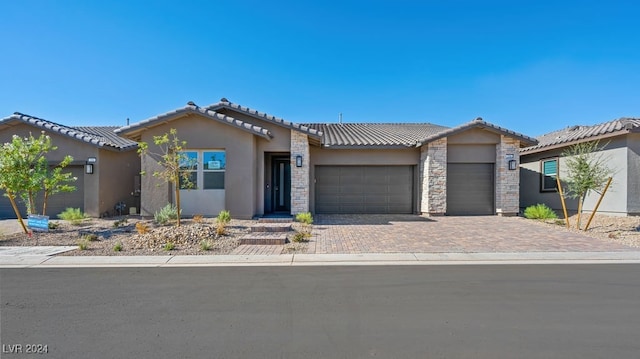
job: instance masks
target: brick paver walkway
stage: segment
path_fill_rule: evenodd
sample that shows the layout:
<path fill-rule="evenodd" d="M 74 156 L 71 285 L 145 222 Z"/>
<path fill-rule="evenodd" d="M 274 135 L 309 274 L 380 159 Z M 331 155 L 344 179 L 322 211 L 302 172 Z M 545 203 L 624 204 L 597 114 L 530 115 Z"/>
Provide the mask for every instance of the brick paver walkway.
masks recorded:
<path fill-rule="evenodd" d="M 384 253 L 418 252 L 436 253 L 449 252 L 552 252 L 579 251 L 583 252 L 614 251 L 632 251 L 638 249 L 619 244 L 589 237 L 581 234 L 568 231 L 559 226 L 555 227 L 539 224 L 520 217 L 477 216 L 469 217 L 435 217 L 427 218 L 415 215 L 316 215 L 315 219 L 312 239 L 309 244 L 308 253 Z"/>

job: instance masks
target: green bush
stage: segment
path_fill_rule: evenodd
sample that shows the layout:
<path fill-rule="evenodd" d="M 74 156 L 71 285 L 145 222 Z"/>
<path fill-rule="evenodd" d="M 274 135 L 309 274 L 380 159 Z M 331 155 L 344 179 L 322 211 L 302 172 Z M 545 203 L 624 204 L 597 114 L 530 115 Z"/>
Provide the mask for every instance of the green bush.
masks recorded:
<path fill-rule="evenodd" d="M 220 211 L 217 217 L 217 222 L 226 224 L 230 223 L 231 219 L 231 217 L 230 212 L 226 210 L 221 210 L 223 211 Z"/>
<path fill-rule="evenodd" d="M 175 205 L 171 204 L 168 204 L 160 210 L 154 213 L 154 220 L 158 223 L 162 225 L 169 223 L 169 221 L 173 220 L 177 220 L 178 216 L 178 211 Z"/>
<path fill-rule="evenodd" d="M 73 224 L 75 225 L 80 224 L 82 220 L 86 218 L 86 215 L 82 212 L 80 208 L 66 208 L 63 212 L 58 215 L 60 219 L 69 221 Z"/>
<path fill-rule="evenodd" d="M 98 239 L 98 235 L 94 233 L 89 233 L 84 235 L 83 235 L 82 239 L 83 239 L 89 242 L 97 241 Z"/>
<path fill-rule="evenodd" d="M 557 219 L 556 213 L 550 208 L 544 204 L 537 204 L 526 208 L 524 212 L 524 216 L 529 219 Z"/>
<path fill-rule="evenodd" d="M 311 236 L 312 235 L 308 232 L 302 231 L 298 231 L 300 232 L 296 232 L 293 236 L 292 241 L 297 243 L 304 242 L 308 241 L 308 240 Z"/>
<path fill-rule="evenodd" d="M 85 239 L 82 239 L 78 241 L 78 248 L 81 250 L 87 250 L 89 247 L 89 241 Z"/>
<path fill-rule="evenodd" d="M 175 249 L 175 244 L 173 242 L 169 241 L 163 247 L 164 250 L 166 251 L 170 251 Z"/>
<path fill-rule="evenodd" d="M 118 241 L 119 242 L 116 242 L 113 248 L 114 251 L 117 252 L 118 252 L 122 251 L 123 247 L 123 246 L 122 242 Z"/>
<path fill-rule="evenodd" d="M 200 243 L 200 249 L 203 251 L 209 251 L 211 248 L 211 243 L 209 240 L 205 239 L 203 239 Z"/>
<path fill-rule="evenodd" d="M 311 213 L 309 212 L 302 212 L 304 213 L 300 213 L 296 214 L 296 221 L 307 225 L 311 225 L 313 222 L 313 218 Z"/>

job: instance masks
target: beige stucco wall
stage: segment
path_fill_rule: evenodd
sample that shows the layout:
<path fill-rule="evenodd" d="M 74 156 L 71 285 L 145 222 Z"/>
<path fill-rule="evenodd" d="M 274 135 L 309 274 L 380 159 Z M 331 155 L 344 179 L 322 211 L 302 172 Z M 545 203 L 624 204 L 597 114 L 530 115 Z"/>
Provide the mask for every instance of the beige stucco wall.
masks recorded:
<path fill-rule="evenodd" d="M 609 142 L 602 154 L 607 160 L 607 164 L 614 172 L 613 181 L 604 198 L 598 210 L 599 213 L 614 215 L 625 215 L 627 211 L 627 193 L 628 179 L 635 176 L 628 172 L 628 158 L 627 139 L 624 135 L 602 141 L 601 145 Z M 557 192 L 540 192 L 540 160 L 555 157 L 559 157 L 560 178 L 563 179 L 567 177 L 565 159 L 560 156 L 565 149 L 558 149 L 549 151 L 521 156 L 520 175 L 520 206 L 521 210 L 529 206 L 539 203 L 545 204 L 562 214 L 562 208 L 560 198 Z M 585 199 L 584 211 L 592 211 L 599 197 L 597 193 L 592 193 Z M 572 214 L 577 212 L 577 200 L 567 198 L 567 208 Z"/>
<path fill-rule="evenodd" d="M 97 217 L 107 211 L 113 212 L 113 206 L 119 201 L 124 200 L 128 206 L 135 205 L 129 195 L 133 188 L 133 178 L 140 170 L 140 162 L 135 150 L 124 152 L 117 152 L 99 148 L 91 144 L 62 135 L 56 132 L 46 131 L 44 132 L 51 137 L 52 144 L 58 148 L 47 155 L 47 159 L 53 163 L 59 162 L 67 155 L 73 156 L 73 164 L 84 165 L 89 157 L 95 157 L 97 161 L 94 167 L 94 174 L 84 174 L 83 178 L 77 179 L 83 181 L 84 193 L 84 205 L 82 209 L 88 216 Z M 29 136 L 30 132 L 36 138 L 41 132 L 40 128 L 24 124 L 0 128 L 0 143 L 9 142 L 14 134 L 23 137 Z M 126 181 L 126 187 L 122 184 L 125 177 L 131 179 Z"/>
<path fill-rule="evenodd" d="M 627 208 L 628 214 L 640 215 L 640 133 L 635 133 L 627 135 L 628 154 L 627 193 Z"/>
<path fill-rule="evenodd" d="M 134 177 L 140 174 L 140 159 L 136 150 L 124 152 L 117 152 L 100 149 L 97 161 L 94 165 L 94 175 L 85 175 L 85 177 L 95 176 L 98 180 L 99 192 L 99 197 L 97 205 L 100 214 L 107 212 L 115 214 L 114 208 L 115 204 L 121 201 L 125 202 L 126 206 L 124 214 L 129 214 L 129 208 L 137 206 L 136 200 L 132 195 L 134 188 Z M 88 191 L 85 188 L 85 197 Z"/>
<path fill-rule="evenodd" d="M 290 130 L 273 123 L 230 111 L 225 111 L 227 115 L 244 120 L 254 125 L 268 129 L 273 136 L 271 141 L 228 124 L 197 115 L 189 115 L 146 130 L 142 134 L 142 141 L 152 144 L 154 135 L 162 135 L 174 127 L 178 132 L 178 138 L 187 141 L 186 149 L 202 150 L 207 149 L 222 149 L 226 151 L 227 165 L 225 176 L 225 208 L 230 211 L 233 218 L 251 218 L 255 215 L 264 214 L 265 183 L 265 174 L 268 170 L 264 162 L 267 153 L 283 153 L 288 154 L 291 143 Z M 157 162 L 147 157 L 143 161 L 143 168 L 147 174 L 142 178 L 141 209 L 143 215 L 149 216 L 174 199 L 169 187 L 151 176 L 154 171 L 159 169 Z M 217 215 L 217 213 L 201 213 L 205 215 Z"/>

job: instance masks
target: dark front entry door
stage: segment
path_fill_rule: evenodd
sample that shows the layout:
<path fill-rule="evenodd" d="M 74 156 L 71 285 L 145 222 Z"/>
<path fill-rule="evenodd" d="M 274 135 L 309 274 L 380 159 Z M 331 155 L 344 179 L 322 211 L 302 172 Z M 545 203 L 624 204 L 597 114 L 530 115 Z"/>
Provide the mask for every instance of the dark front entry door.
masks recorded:
<path fill-rule="evenodd" d="M 290 159 L 288 158 L 274 158 L 272 171 L 273 175 L 273 212 L 290 212 L 291 186 L 291 172 Z"/>

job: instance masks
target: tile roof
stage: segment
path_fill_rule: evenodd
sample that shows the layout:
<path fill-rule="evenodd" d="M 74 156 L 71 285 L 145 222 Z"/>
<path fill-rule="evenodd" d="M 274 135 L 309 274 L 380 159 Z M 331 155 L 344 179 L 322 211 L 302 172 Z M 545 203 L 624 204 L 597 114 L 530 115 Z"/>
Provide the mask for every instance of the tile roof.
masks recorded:
<path fill-rule="evenodd" d="M 268 121 L 279 125 L 285 127 L 291 128 L 308 134 L 309 135 L 319 138 L 322 136 L 322 132 L 304 125 L 292 122 L 246 107 L 230 102 L 225 98 L 223 98 L 218 102 L 205 107 L 210 110 L 217 111 L 222 109 L 226 109 L 239 112 L 259 119 Z"/>
<path fill-rule="evenodd" d="M 304 124 L 303 126 L 314 129 L 323 134 L 322 139 L 325 147 L 413 147 L 424 138 L 440 132 L 448 128 L 447 127 L 426 123 L 339 123 L 323 124 L 317 123 L 315 124 Z"/>
<path fill-rule="evenodd" d="M 266 129 L 215 111 L 208 108 L 199 107 L 191 102 L 188 102 L 187 106 L 171 111 L 159 115 L 136 123 L 131 125 L 125 126 L 120 128 L 115 131 L 116 134 L 129 135 L 134 134 L 146 128 L 150 125 L 162 123 L 173 118 L 177 118 L 187 114 L 199 114 L 210 119 L 228 124 L 270 140 L 274 136 Z"/>
<path fill-rule="evenodd" d="M 461 132 L 474 128 L 478 128 L 488 130 L 500 134 L 518 139 L 522 146 L 532 145 L 537 143 L 536 139 L 530 137 L 504 128 L 485 121 L 481 118 L 478 118 L 474 120 L 453 128 L 448 129 L 422 139 L 418 146 L 421 146 L 429 142 L 442 138 L 454 135 Z"/>
<path fill-rule="evenodd" d="M 572 126 L 543 135 L 537 138 L 539 144 L 521 149 L 521 154 L 538 152 L 553 148 L 567 146 L 576 143 L 591 140 L 603 137 L 607 137 L 625 134 L 631 132 L 640 132 L 640 119 L 632 118 L 621 118 L 615 120 L 590 126 Z"/>
<path fill-rule="evenodd" d="M 118 128 L 114 126 L 91 126 L 71 127 L 18 112 L 16 112 L 12 115 L 0 120 L 0 125 L 16 121 L 26 123 L 42 129 L 58 133 L 74 139 L 107 149 L 118 151 L 125 151 L 137 148 L 137 142 L 120 137 L 113 131 Z"/>

